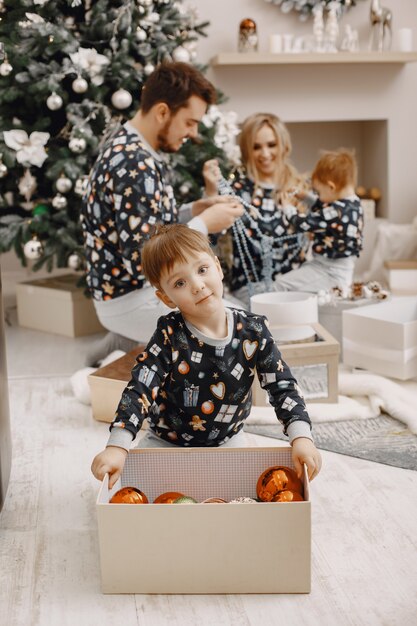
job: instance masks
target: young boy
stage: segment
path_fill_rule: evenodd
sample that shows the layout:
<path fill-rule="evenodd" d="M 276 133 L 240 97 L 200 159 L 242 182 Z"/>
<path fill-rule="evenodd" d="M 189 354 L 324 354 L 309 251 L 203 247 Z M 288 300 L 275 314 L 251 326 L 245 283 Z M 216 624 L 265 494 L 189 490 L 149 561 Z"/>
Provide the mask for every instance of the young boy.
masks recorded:
<path fill-rule="evenodd" d="M 206 236 L 183 225 L 159 226 L 157 233 L 145 244 L 142 254 L 142 265 L 145 276 L 156 289 L 156 295 L 169 307 L 177 310 L 159 318 L 156 331 L 144 351 L 137 358 L 137 364 L 132 371 L 132 378 L 122 394 L 106 449 L 96 456 L 92 464 L 92 473 L 100 480 L 109 472 L 111 488 L 122 472 L 128 451 L 145 418 L 149 420 L 149 428 L 139 447 L 157 447 L 175 445 L 192 447 L 230 445 L 241 438 L 240 432 L 251 408 L 251 385 L 257 372 L 263 388 L 268 391 L 271 403 L 291 442 L 293 459 L 298 475 L 302 470 L 302 464 L 306 463 L 310 480 L 320 471 L 321 458 L 311 439 L 311 423 L 296 383 L 275 344 L 264 317 L 225 307 L 223 301 L 223 273 Z"/>
<path fill-rule="evenodd" d="M 317 163 L 312 174 L 312 184 L 316 193 L 314 197 L 297 194 L 311 208 L 309 213 L 298 213 L 296 209 L 289 205 L 284 210 L 289 221 L 298 231 L 312 233 L 313 239 L 312 249 L 314 258 L 300 267 L 283 275 L 276 279 L 275 286 L 278 291 L 300 291 L 317 292 L 335 287 L 349 287 L 353 281 L 354 257 L 359 256 L 362 247 L 363 235 L 363 212 L 359 198 L 355 193 L 357 167 L 353 154 L 346 150 L 341 150 L 325 152 Z"/>

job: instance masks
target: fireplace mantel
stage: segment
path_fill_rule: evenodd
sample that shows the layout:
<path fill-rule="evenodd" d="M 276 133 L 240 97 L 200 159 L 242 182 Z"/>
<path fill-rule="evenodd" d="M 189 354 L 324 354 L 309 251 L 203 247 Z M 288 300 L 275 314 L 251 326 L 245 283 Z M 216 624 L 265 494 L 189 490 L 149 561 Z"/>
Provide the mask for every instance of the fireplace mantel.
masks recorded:
<path fill-rule="evenodd" d="M 400 64 L 417 62 L 417 51 L 407 52 L 392 51 L 380 52 L 373 52 L 361 51 L 359 52 L 317 53 L 281 53 L 277 54 L 269 53 L 244 53 L 230 52 L 220 53 L 210 60 L 211 67 L 258 65 L 282 65 L 305 64 Z"/>

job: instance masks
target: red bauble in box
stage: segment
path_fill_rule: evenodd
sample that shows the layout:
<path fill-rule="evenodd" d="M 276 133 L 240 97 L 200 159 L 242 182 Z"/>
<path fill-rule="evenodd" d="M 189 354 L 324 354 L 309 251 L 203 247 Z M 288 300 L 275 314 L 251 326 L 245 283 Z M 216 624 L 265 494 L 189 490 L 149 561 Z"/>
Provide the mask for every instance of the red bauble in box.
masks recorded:
<path fill-rule="evenodd" d="M 257 495 L 260 500 L 266 502 L 270 502 L 280 491 L 287 490 L 299 493 L 301 496 L 303 492 L 303 486 L 301 480 L 297 477 L 296 473 L 293 469 L 283 466 L 274 466 L 264 471 L 259 477 L 257 483 Z"/>
<path fill-rule="evenodd" d="M 154 504 L 172 504 L 175 500 L 184 496 L 185 495 L 179 492 L 165 492 L 160 495 L 154 500 Z"/>
<path fill-rule="evenodd" d="M 136 504 L 143 504 L 148 503 L 148 499 L 145 494 L 138 489 L 134 487 L 123 487 L 115 493 L 111 499 L 110 498 L 110 503 Z"/>

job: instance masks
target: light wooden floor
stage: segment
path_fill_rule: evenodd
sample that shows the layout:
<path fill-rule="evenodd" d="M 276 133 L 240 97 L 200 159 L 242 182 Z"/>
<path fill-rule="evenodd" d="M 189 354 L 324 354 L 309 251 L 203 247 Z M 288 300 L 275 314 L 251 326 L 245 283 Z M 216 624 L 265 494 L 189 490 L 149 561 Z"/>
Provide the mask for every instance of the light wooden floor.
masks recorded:
<path fill-rule="evenodd" d="M 14 460 L 9 492 L 0 520 L 0 626 L 164 626 L 212 625 L 217 626 L 336 626 L 416 626 L 417 619 L 417 473 L 323 451 L 324 464 L 322 474 L 312 483 L 313 527 L 313 560 L 312 593 L 307 595 L 151 596 L 105 596 L 100 593 L 98 545 L 96 534 L 95 503 L 98 485 L 89 472 L 91 458 L 106 440 L 107 425 L 92 421 L 88 407 L 77 412 L 78 417 L 57 415 L 57 419 L 46 423 L 39 412 L 30 419 L 36 396 L 37 376 L 51 376 L 51 385 L 57 375 L 68 375 L 83 366 L 84 353 L 94 338 L 73 340 L 13 327 L 6 330 L 10 384 L 32 389 L 13 418 Z M 274 445 L 274 440 L 252 436 L 253 445 Z M 22 421 L 28 425 L 24 433 L 21 428 Z"/>

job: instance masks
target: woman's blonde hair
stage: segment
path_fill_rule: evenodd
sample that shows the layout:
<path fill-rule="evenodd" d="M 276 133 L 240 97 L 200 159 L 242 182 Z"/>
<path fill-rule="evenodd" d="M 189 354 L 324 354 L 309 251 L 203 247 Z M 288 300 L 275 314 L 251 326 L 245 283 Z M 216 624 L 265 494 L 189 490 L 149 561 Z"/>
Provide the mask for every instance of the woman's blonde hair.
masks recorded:
<path fill-rule="evenodd" d="M 142 250 L 141 258 L 142 272 L 150 283 L 155 287 L 159 288 L 161 276 L 165 271 L 170 271 L 177 262 L 187 263 L 187 255 L 193 255 L 204 252 L 215 257 L 210 245 L 208 237 L 184 224 L 174 224 L 172 225 L 162 225 L 158 226 L 151 238 L 147 240 Z"/>
<path fill-rule="evenodd" d="M 273 132 L 277 140 L 280 158 L 277 161 L 277 167 L 275 175 L 275 184 L 278 194 L 284 193 L 293 187 L 298 185 L 302 182 L 302 178 L 290 161 L 290 155 L 292 150 L 292 146 L 289 132 L 284 123 L 276 115 L 269 113 L 257 113 L 246 118 L 242 125 L 239 141 L 242 157 L 242 162 L 250 178 L 254 179 L 255 185 L 260 183 L 259 174 L 255 163 L 253 147 L 255 143 L 257 133 L 265 126 L 269 126 Z"/>

